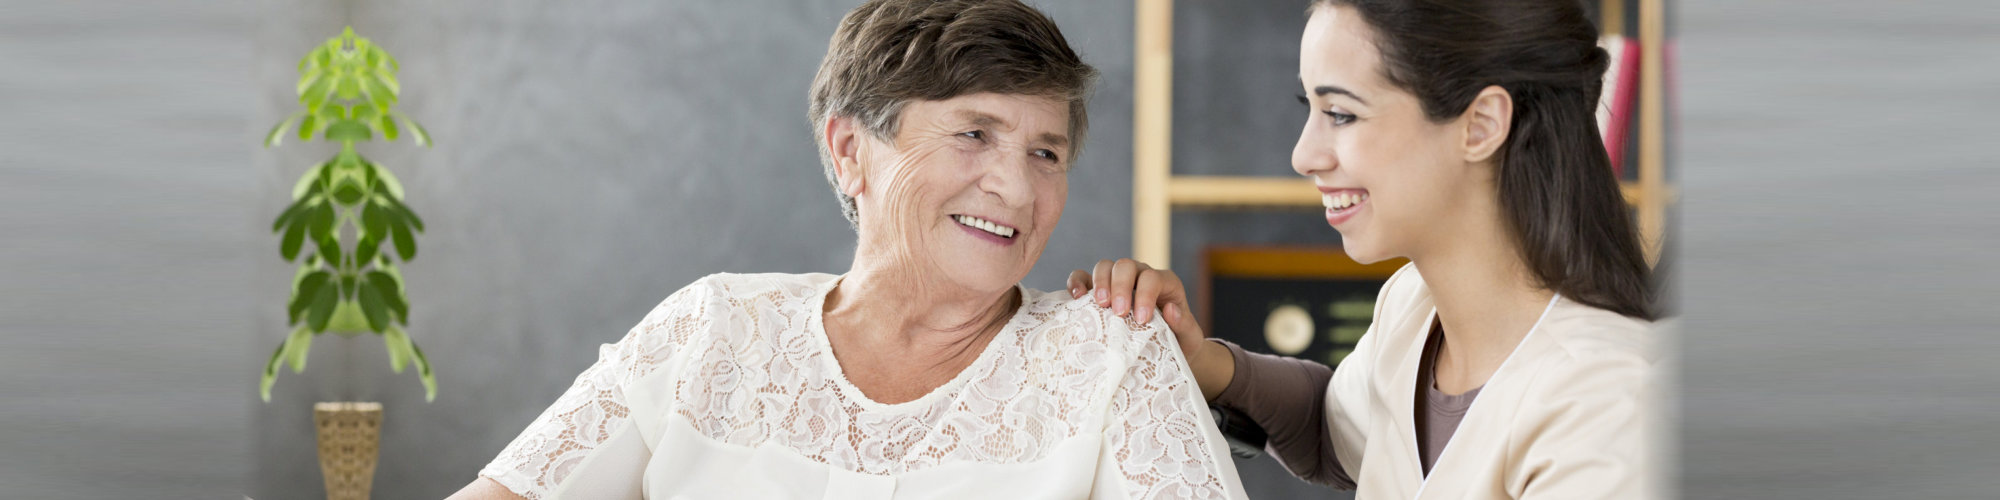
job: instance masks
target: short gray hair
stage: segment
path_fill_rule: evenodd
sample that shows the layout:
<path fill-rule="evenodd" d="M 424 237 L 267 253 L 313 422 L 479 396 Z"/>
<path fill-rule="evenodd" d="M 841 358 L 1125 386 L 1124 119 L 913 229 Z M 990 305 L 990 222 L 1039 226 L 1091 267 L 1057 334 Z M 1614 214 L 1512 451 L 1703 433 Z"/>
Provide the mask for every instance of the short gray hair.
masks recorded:
<path fill-rule="evenodd" d="M 1016 0 L 870 0 L 846 14 L 836 31 L 811 87 L 809 117 L 825 174 L 839 200 L 843 215 L 858 229 L 858 214 L 855 200 L 840 190 L 832 155 L 823 133 L 831 116 L 851 117 L 879 140 L 894 141 L 901 109 L 911 100 L 939 100 L 985 92 L 1049 97 L 1069 105 L 1070 158 L 1075 158 L 1085 140 L 1087 93 L 1097 80 L 1097 71 L 1077 57 L 1053 21 L 1037 10 Z"/>

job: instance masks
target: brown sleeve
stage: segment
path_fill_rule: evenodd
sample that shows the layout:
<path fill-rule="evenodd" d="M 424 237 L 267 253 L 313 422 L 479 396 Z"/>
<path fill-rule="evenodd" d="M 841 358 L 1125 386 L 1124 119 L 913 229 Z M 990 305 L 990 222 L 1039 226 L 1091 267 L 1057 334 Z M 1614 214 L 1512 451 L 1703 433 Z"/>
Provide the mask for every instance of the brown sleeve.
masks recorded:
<path fill-rule="evenodd" d="M 1303 359 L 1248 352 L 1236 344 L 1220 339 L 1208 339 L 1228 347 L 1234 361 L 1233 377 L 1230 384 L 1218 395 L 1214 403 L 1237 410 L 1247 416 L 1268 433 L 1267 451 L 1294 475 L 1309 482 L 1346 490 L 1354 489 L 1355 484 L 1338 460 L 1331 442 L 1331 435 L 1326 420 L 1326 393 L 1334 370 L 1324 365 Z"/>

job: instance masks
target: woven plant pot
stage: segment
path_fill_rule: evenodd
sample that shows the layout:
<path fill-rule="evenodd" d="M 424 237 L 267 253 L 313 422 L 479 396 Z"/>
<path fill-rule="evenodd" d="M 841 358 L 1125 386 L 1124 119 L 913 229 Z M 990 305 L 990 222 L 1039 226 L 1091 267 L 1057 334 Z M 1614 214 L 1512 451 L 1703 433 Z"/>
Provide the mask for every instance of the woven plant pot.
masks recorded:
<path fill-rule="evenodd" d="M 318 451 L 328 500 L 367 500 L 370 495 L 373 476 L 377 463 L 382 408 L 379 402 L 321 402 L 314 405 L 314 421 L 317 429 Z"/>

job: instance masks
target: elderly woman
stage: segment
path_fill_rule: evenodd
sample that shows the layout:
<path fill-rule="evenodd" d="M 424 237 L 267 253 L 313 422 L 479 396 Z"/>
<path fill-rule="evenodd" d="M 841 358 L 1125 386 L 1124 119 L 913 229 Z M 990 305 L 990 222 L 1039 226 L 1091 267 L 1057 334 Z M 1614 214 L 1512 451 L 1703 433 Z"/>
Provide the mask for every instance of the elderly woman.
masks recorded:
<path fill-rule="evenodd" d="M 1194 379 L 1163 322 L 1133 323 L 1082 300 L 1020 287 L 1061 216 L 1067 192 L 1066 175 L 1086 129 L 1084 97 L 1096 74 L 1074 54 L 1052 20 L 1015 0 L 872 0 L 850 12 L 838 27 L 812 88 L 810 113 L 829 180 L 860 237 L 852 267 L 845 275 L 710 275 L 672 294 L 616 344 L 601 348 L 600 359 L 454 498 L 1241 498 L 1241 487 Z"/>

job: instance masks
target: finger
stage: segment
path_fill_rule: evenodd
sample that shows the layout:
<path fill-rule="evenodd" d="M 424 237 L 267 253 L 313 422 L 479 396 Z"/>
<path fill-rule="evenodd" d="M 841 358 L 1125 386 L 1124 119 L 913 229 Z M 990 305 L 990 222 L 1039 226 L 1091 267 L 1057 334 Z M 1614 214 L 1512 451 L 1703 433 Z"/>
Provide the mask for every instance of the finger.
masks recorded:
<path fill-rule="evenodd" d="M 1137 313 L 1136 319 L 1141 323 L 1147 323 L 1151 318 L 1152 312 L 1163 304 L 1158 302 L 1163 273 L 1158 270 L 1149 269 L 1139 273 L 1132 297 Z"/>
<path fill-rule="evenodd" d="M 1156 300 L 1163 305 L 1167 303 L 1178 303 L 1183 311 L 1189 310 L 1188 303 L 1188 295 L 1183 282 L 1174 271 L 1161 269 L 1153 271 L 1158 281 L 1158 296 Z"/>
<path fill-rule="evenodd" d="M 1108 283 L 1112 299 L 1112 310 L 1116 316 L 1125 317 L 1133 310 L 1132 292 L 1136 284 L 1137 276 L 1141 269 L 1142 264 L 1132 259 L 1120 259 L 1112 266 L 1111 279 Z"/>
<path fill-rule="evenodd" d="M 1206 337 L 1199 324 L 1183 303 L 1170 302 L 1163 307 L 1162 314 L 1170 330 L 1174 332 L 1177 340 L 1185 354 L 1192 354 L 1199 348 Z"/>
<path fill-rule="evenodd" d="M 1068 275 L 1067 284 L 1073 299 L 1081 297 L 1090 288 L 1092 281 L 1088 272 L 1081 270 L 1074 270 Z"/>
<path fill-rule="evenodd" d="M 1109 292 L 1106 288 L 1110 286 L 1112 261 L 1108 260 L 1100 260 L 1093 269 L 1094 299 L 1100 307 L 1111 307 Z"/>

